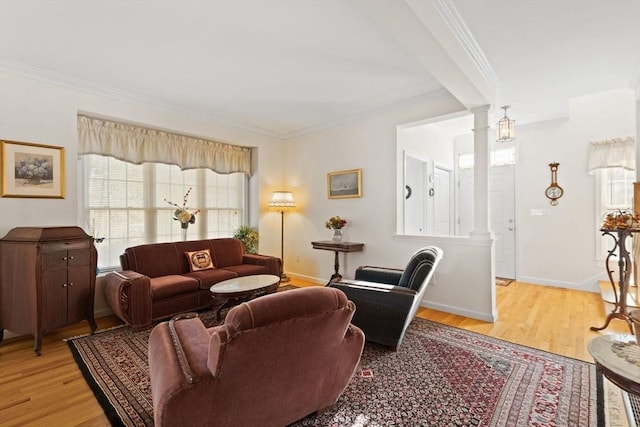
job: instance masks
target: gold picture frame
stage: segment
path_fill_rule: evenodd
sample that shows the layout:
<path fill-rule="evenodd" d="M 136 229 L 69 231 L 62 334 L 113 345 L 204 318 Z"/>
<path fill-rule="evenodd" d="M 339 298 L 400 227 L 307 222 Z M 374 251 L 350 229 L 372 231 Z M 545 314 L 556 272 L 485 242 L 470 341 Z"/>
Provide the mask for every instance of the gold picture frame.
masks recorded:
<path fill-rule="evenodd" d="M 339 171 L 327 173 L 327 194 L 329 199 L 356 198 L 362 197 L 362 169 L 353 169 L 351 170 Z"/>
<path fill-rule="evenodd" d="M 35 198 L 65 198 L 65 180 L 64 147 L 5 140 L 0 140 L 0 148 L 1 181 L 2 197 Z"/>

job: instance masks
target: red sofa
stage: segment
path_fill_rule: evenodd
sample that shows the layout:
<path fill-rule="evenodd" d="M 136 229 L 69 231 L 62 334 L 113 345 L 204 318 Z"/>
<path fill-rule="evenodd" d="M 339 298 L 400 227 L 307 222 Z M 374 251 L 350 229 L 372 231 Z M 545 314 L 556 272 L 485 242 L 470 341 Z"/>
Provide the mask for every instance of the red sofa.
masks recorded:
<path fill-rule="evenodd" d="M 207 308 L 211 303 L 210 287 L 221 281 L 247 275 L 266 274 L 281 275 L 281 262 L 279 258 L 245 253 L 242 242 L 234 238 L 219 238 L 205 240 L 149 244 L 127 248 L 120 258 L 122 272 L 108 273 L 104 278 L 104 294 L 107 302 L 115 314 L 135 329 L 143 329 L 151 326 L 153 321 L 167 318 L 179 313 Z M 210 268 L 198 270 L 190 266 L 190 257 L 186 254 L 208 250 L 211 262 Z"/>

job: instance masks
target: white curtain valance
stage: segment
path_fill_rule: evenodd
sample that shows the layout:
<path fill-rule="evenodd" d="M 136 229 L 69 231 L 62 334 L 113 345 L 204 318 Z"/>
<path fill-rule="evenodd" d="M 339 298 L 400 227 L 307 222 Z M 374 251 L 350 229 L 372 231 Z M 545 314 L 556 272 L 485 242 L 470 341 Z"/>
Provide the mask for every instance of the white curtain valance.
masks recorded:
<path fill-rule="evenodd" d="M 147 162 L 153 162 L 177 165 L 182 169 L 208 168 L 222 174 L 241 172 L 251 176 L 251 148 L 242 147 L 146 128 L 79 115 L 77 124 L 79 140 L 78 154 L 82 155 L 91 154 L 97 154 L 114 157 L 118 159 L 136 164 Z"/>
<path fill-rule="evenodd" d="M 591 148 L 588 169 L 589 174 L 593 175 L 597 169 L 619 167 L 629 170 L 635 170 L 636 166 L 635 155 L 635 141 L 633 137 L 626 137 L 624 138 L 617 138 L 600 141 L 595 141 L 591 142 Z"/>

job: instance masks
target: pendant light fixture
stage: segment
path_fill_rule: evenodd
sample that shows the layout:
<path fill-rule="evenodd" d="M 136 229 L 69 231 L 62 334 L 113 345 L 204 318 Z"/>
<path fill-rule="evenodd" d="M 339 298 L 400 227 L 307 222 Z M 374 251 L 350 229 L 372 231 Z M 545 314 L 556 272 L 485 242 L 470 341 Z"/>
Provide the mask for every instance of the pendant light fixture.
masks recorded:
<path fill-rule="evenodd" d="M 504 110 L 504 117 L 498 121 L 496 128 L 497 142 L 507 142 L 515 140 L 515 120 L 510 120 L 507 115 L 507 109 L 511 107 L 508 105 L 500 107 Z"/>

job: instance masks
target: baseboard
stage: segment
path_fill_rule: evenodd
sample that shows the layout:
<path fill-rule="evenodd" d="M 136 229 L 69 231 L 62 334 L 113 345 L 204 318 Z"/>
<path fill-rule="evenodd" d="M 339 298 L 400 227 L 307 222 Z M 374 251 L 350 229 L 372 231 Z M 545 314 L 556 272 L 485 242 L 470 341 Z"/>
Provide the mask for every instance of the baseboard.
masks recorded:
<path fill-rule="evenodd" d="M 483 321 L 491 323 L 495 323 L 498 319 L 498 315 L 497 312 L 493 313 L 477 312 L 479 311 L 468 310 L 448 305 L 430 302 L 428 301 L 422 300 L 420 305 L 427 308 L 458 315 Z"/>
<path fill-rule="evenodd" d="M 320 279 L 316 277 L 309 276 L 295 273 L 286 272 L 287 275 L 291 278 L 297 278 L 308 282 L 315 283 L 321 285 L 325 285 L 328 283 L 328 279 Z"/>
<path fill-rule="evenodd" d="M 555 287 L 597 293 L 601 292 L 597 281 L 603 280 L 600 274 L 599 275 L 592 277 L 581 283 L 552 280 L 538 277 L 524 276 L 520 276 L 515 279 L 519 282 L 527 283 L 535 285 L 542 285 Z"/>

